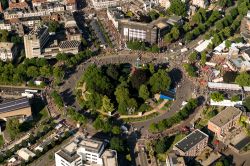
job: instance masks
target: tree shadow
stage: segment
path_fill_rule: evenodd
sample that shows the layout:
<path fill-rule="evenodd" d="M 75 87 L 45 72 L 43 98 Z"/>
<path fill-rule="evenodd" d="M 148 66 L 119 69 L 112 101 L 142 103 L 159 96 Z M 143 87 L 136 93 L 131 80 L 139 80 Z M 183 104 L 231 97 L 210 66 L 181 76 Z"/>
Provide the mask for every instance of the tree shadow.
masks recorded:
<path fill-rule="evenodd" d="M 59 94 L 62 96 L 63 100 L 64 101 L 66 105 L 72 105 L 77 101 L 75 99 L 76 97 L 70 89 L 67 89 Z"/>
<path fill-rule="evenodd" d="M 172 82 L 171 85 L 172 88 L 176 87 L 178 83 L 180 83 L 183 77 L 183 74 L 181 70 L 177 68 L 173 68 L 169 73 L 169 75 L 171 79 Z"/>

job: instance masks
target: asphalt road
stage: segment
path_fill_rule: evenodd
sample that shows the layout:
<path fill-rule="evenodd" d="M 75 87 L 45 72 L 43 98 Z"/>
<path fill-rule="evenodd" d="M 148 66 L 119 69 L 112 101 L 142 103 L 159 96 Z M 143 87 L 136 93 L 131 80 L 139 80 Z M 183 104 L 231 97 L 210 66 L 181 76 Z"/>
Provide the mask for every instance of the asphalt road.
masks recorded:
<path fill-rule="evenodd" d="M 140 130 L 142 135 L 146 135 L 151 133 L 148 132 L 149 125 L 152 123 L 155 123 L 167 118 L 171 117 L 172 115 L 178 111 L 179 111 L 182 106 L 182 102 L 187 100 L 190 99 L 195 87 L 193 83 L 188 79 L 184 76 L 184 77 L 180 83 L 179 86 L 176 91 L 176 99 L 171 105 L 170 109 L 163 114 L 152 119 L 146 121 L 133 123 L 132 125 Z"/>

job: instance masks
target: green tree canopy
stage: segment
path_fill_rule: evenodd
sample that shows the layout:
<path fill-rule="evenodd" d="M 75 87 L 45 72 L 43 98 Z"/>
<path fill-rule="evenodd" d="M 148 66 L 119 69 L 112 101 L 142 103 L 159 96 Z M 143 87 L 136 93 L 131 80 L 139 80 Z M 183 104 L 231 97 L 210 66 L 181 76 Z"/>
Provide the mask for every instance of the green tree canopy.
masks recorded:
<path fill-rule="evenodd" d="M 114 138 L 111 138 L 110 144 L 110 148 L 116 150 L 117 152 L 121 152 L 120 153 L 125 151 L 125 146 L 123 140 L 117 137 L 112 137 Z"/>
<path fill-rule="evenodd" d="M 171 81 L 170 77 L 169 77 L 167 72 L 165 70 L 161 69 L 159 69 L 156 74 L 155 72 L 150 79 L 149 82 L 150 86 L 151 84 L 151 89 L 152 93 L 157 93 L 161 91 L 167 90 L 170 87 Z"/>
<path fill-rule="evenodd" d="M 210 96 L 213 101 L 219 102 L 224 100 L 224 95 L 222 93 L 218 92 L 213 92 L 213 94 L 212 92 Z"/>
<path fill-rule="evenodd" d="M 167 151 L 167 146 L 165 138 L 161 138 L 163 139 L 158 140 L 156 144 L 155 145 L 155 152 L 158 154 L 163 153 Z"/>
<path fill-rule="evenodd" d="M 238 85 L 243 86 L 250 86 L 250 75 L 248 73 L 244 72 L 241 73 L 236 77 L 235 81 Z"/>
<path fill-rule="evenodd" d="M 249 96 L 245 98 L 243 102 L 243 104 L 247 109 L 249 113 L 250 111 L 250 96 Z"/>
<path fill-rule="evenodd" d="M 109 98 L 105 95 L 102 99 L 102 105 L 101 110 L 104 112 L 113 112 L 114 110 L 114 104 L 112 103 L 111 102 Z"/>
<path fill-rule="evenodd" d="M 185 3 L 180 0 L 171 0 L 171 4 L 169 10 L 170 12 L 179 16 L 185 16 L 187 13 L 187 7 L 186 3 Z"/>
<path fill-rule="evenodd" d="M 145 100 L 148 99 L 150 94 L 146 85 L 145 86 L 144 84 L 140 86 L 139 93 L 139 97 L 140 97 Z"/>
<path fill-rule="evenodd" d="M 122 132 L 120 127 L 118 126 L 114 126 L 112 129 L 112 133 L 116 135 L 122 134 L 120 133 Z"/>
<path fill-rule="evenodd" d="M 8 118 L 6 125 L 6 129 L 12 140 L 16 138 L 16 137 L 19 133 L 20 132 L 19 127 L 20 126 L 19 121 L 17 118 L 10 118 L 9 120 Z"/>

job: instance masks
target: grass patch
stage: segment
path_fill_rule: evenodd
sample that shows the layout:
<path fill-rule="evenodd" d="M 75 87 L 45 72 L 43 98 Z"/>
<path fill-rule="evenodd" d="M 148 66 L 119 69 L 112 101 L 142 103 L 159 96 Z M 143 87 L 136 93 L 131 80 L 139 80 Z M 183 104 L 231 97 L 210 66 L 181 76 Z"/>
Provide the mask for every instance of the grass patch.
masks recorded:
<path fill-rule="evenodd" d="M 1 148 L 4 144 L 4 140 L 3 135 L 0 135 L 0 146 Z"/>
<path fill-rule="evenodd" d="M 165 111 L 166 110 L 167 111 L 171 105 L 172 103 L 173 102 L 169 100 L 167 103 L 166 102 L 162 108 L 160 108 L 160 110 Z"/>

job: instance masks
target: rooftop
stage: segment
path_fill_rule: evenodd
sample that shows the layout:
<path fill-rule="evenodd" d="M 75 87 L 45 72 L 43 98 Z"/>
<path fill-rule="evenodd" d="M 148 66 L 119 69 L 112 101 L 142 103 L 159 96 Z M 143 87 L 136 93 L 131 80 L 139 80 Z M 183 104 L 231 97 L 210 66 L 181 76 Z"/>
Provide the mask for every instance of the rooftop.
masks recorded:
<path fill-rule="evenodd" d="M 86 150 L 95 152 L 99 152 L 102 146 L 103 146 L 103 142 L 101 141 L 96 140 L 92 139 L 85 138 L 78 144 L 81 146 L 85 148 Z"/>
<path fill-rule="evenodd" d="M 14 43 L 8 42 L 0 42 L 0 49 L 2 49 L 11 50 L 14 45 Z"/>
<path fill-rule="evenodd" d="M 62 41 L 59 45 L 59 46 L 61 49 L 72 48 L 76 48 L 80 46 L 81 42 L 79 41 L 71 40 L 73 41 Z"/>
<path fill-rule="evenodd" d="M 40 38 L 43 33 L 48 30 L 48 27 L 44 26 L 40 27 L 37 27 L 32 30 L 29 34 L 29 36 L 33 38 L 33 37 L 36 38 Z"/>
<path fill-rule="evenodd" d="M 104 163 L 105 166 L 118 166 L 117 158 L 117 154 L 116 151 L 112 150 L 106 150 L 103 154 L 102 156 Z"/>
<path fill-rule="evenodd" d="M 26 98 L 21 98 L 19 99 L 14 100 L 7 102 L 1 103 L 0 106 L 0 113 L 10 112 L 13 111 L 24 108 L 30 107 L 30 104 L 28 99 Z"/>
<path fill-rule="evenodd" d="M 184 152 L 186 152 L 190 150 L 192 148 L 197 144 L 206 138 L 208 138 L 208 135 L 201 131 L 197 129 L 197 130 L 194 131 L 180 141 L 176 144 L 174 145 L 178 148 Z"/>
<path fill-rule="evenodd" d="M 233 119 L 233 118 L 242 113 L 241 110 L 238 109 L 234 107 L 228 107 L 222 111 L 214 117 L 211 120 L 210 118 L 210 122 L 211 122 L 219 127 L 222 127 Z"/>

